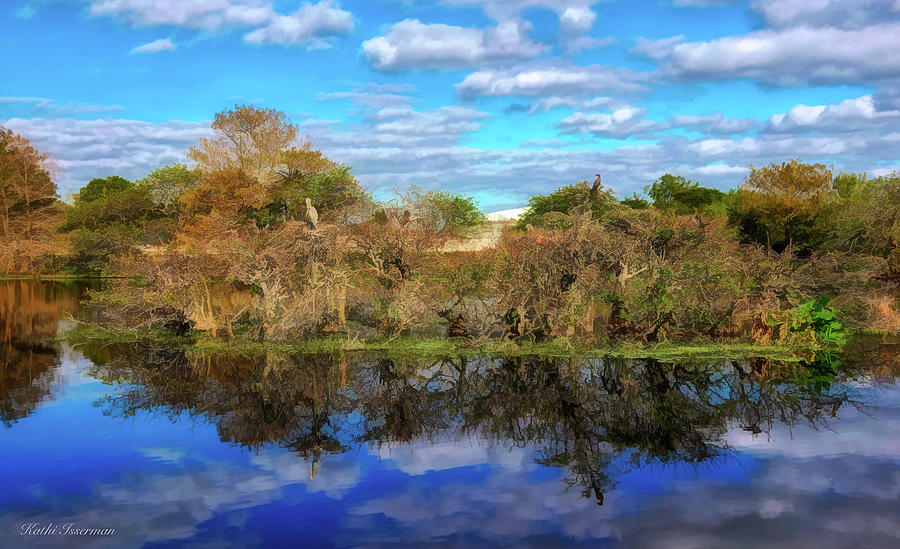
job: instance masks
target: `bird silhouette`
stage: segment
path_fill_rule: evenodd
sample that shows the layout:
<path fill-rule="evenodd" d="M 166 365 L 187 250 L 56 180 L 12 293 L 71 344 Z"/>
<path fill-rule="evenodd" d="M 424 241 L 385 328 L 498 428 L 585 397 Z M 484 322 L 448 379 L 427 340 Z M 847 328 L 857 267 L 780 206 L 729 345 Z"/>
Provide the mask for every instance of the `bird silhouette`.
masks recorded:
<path fill-rule="evenodd" d="M 314 206 L 312 206 L 311 198 L 306 198 L 306 205 L 307 207 L 306 212 L 306 216 L 312 228 L 315 229 L 317 228 L 318 220 L 319 220 L 318 213 Z"/>
<path fill-rule="evenodd" d="M 598 197 L 600 189 L 602 189 L 602 178 L 600 174 L 595 174 L 596 178 L 591 188 L 589 193 L 590 205 L 592 206 L 596 204 Z"/>

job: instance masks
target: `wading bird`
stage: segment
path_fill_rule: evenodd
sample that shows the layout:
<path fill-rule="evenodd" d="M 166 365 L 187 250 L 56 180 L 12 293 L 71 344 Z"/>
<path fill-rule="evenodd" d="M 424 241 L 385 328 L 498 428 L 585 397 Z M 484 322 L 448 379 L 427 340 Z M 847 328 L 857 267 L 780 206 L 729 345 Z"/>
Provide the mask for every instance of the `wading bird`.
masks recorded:
<path fill-rule="evenodd" d="M 312 205 L 310 198 L 306 198 L 306 205 L 307 207 L 306 212 L 306 216 L 312 228 L 315 229 L 317 228 L 318 220 L 318 213 L 316 209 Z"/>

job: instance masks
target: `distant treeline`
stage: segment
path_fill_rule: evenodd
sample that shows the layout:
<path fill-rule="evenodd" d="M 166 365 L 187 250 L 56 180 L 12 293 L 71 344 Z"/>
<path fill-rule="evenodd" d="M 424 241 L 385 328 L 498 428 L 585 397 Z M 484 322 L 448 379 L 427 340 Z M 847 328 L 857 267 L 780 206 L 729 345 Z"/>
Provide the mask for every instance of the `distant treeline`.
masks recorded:
<path fill-rule="evenodd" d="M 458 337 L 525 339 L 563 338 L 585 342 L 621 338 L 655 341 L 672 338 L 738 338 L 768 341 L 841 342 L 848 327 L 900 332 L 897 291 L 900 274 L 900 175 L 869 179 L 864 174 L 832 173 L 826 166 L 792 161 L 752 169 L 739 188 L 725 192 L 667 173 L 630 198 L 617 199 L 598 177 L 531 198 L 526 212 L 497 239 L 483 239 L 485 218 L 471 198 L 445 191 L 410 188 L 388 204 L 374 201 L 346 166 L 335 162 L 300 139 L 298 130 L 282 112 L 243 105 L 215 115 L 212 138 L 202 139 L 187 155 L 194 164 L 165 166 L 134 182 L 114 175 L 89 181 L 68 204 L 58 198 L 51 159 L 15 133 L 0 127 L 0 271 L 7 273 L 125 275 L 129 279 L 92 295 L 109 321 L 130 327 L 164 327 L 180 333 L 203 332 L 220 337 L 286 341 L 337 333 L 391 337 L 439 331 Z M 480 245 L 446 246 L 469 238 Z"/>

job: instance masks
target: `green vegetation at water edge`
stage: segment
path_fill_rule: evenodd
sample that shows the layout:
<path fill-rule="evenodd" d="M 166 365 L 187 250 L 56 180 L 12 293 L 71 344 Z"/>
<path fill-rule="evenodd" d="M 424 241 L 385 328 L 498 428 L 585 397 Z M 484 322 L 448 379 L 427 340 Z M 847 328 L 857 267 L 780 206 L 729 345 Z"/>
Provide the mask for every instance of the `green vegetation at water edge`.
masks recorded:
<path fill-rule="evenodd" d="M 669 360 L 704 358 L 715 359 L 756 357 L 798 362 L 816 351 L 817 347 L 809 344 L 779 345 L 763 345 L 752 343 L 666 342 L 649 345 L 625 342 L 609 342 L 594 346 L 572 345 L 562 340 L 554 340 L 538 343 L 489 340 L 481 344 L 474 344 L 462 338 L 441 339 L 437 338 L 358 339 L 341 336 L 323 337 L 294 342 L 258 342 L 239 340 L 229 342 L 211 338 L 178 337 L 165 330 L 132 330 L 88 324 L 81 324 L 59 338 L 72 345 L 150 342 L 203 353 L 216 354 L 256 355 L 274 351 L 302 354 L 332 354 L 344 352 L 376 352 L 395 357 L 432 357 L 466 355 L 539 356 L 593 358 L 606 357 L 629 358 L 650 358 Z"/>

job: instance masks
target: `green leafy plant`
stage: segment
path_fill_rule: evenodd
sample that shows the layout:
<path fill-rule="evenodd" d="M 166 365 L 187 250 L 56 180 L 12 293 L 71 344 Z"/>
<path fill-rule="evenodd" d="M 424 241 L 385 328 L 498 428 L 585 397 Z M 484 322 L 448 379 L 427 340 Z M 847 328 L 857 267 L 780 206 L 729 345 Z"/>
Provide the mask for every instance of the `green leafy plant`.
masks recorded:
<path fill-rule="evenodd" d="M 795 333 L 801 333 L 814 332 L 817 341 L 826 344 L 841 345 L 845 344 L 848 336 L 846 327 L 840 320 L 840 312 L 830 305 L 830 297 L 826 297 L 810 300 L 799 305 L 793 310 L 789 324 L 790 332 Z"/>

